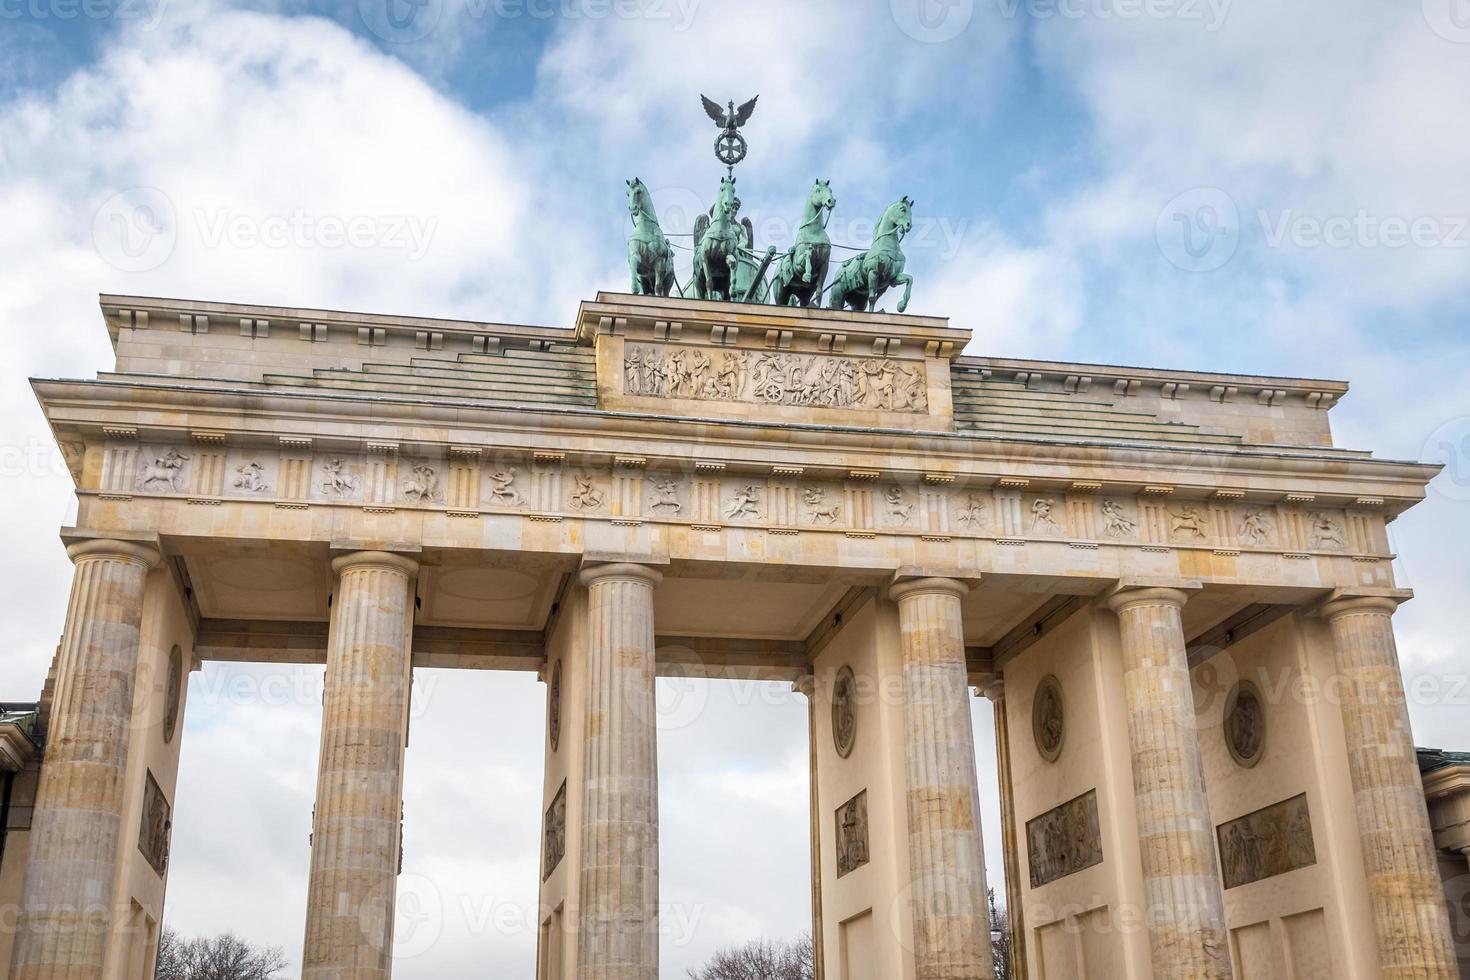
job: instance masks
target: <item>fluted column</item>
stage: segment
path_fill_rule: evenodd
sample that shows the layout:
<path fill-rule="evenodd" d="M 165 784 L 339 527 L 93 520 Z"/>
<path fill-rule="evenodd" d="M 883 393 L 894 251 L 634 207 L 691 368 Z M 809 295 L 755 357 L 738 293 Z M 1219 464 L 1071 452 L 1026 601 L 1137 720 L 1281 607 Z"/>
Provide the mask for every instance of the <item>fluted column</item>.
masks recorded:
<path fill-rule="evenodd" d="M 1459 976 L 1421 778 L 1418 768 L 1391 621 L 1397 602 L 1389 597 L 1347 597 L 1330 600 L 1321 610 L 1333 633 L 1349 768 L 1384 980 L 1451 980 Z"/>
<path fill-rule="evenodd" d="M 916 980 L 971 980 L 994 975 L 973 737 L 962 626 L 961 598 L 968 590 L 964 584 L 945 578 L 925 578 L 898 582 L 889 591 L 899 607 L 905 704 L 904 727 L 916 972 Z"/>
<path fill-rule="evenodd" d="M 1009 741 L 1008 712 L 1003 679 L 996 679 L 982 685 L 982 692 L 993 704 L 998 777 L 1001 809 L 1002 839 L 1006 889 L 1007 919 L 1011 976 L 1007 980 L 1029 980 L 1025 945 L 1026 935 L 1024 907 L 1021 897 L 1022 889 Z"/>
<path fill-rule="evenodd" d="M 394 903 L 398 870 L 402 799 L 402 770 L 411 680 L 410 644 L 416 561 L 399 555 L 367 551 L 341 556 L 331 563 L 338 578 L 329 633 L 318 783 L 314 818 L 303 971 L 303 980 L 384 980 L 391 975 Z"/>
<path fill-rule="evenodd" d="M 658 980 L 658 833 L 653 590 L 662 578 L 655 569 L 622 562 L 584 569 L 579 581 L 589 589 L 586 723 L 577 976 L 582 980 Z"/>
<path fill-rule="evenodd" d="M 127 912 L 113 907 L 114 874 L 118 849 L 146 575 L 161 557 L 152 546 L 99 538 L 72 544 L 67 550 L 75 568 L 60 654 L 57 690 L 37 795 L 11 976 L 17 980 L 90 980 L 101 977 L 109 934 Z"/>
<path fill-rule="evenodd" d="M 813 980 L 825 980 L 821 853 L 821 827 L 823 822 L 820 802 L 818 766 L 815 678 L 811 675 L 805 675 L 793 684 L 793 689 L 804 696 L 808 703 L 809 758 L 810 858 L 813 957 Z"/>
<path fill-rule="evenodd" d="M 1212 821 L 1207 801 L 1181 614 L 1187 593 L 1169 588 L 1128 588 L 1114 594 L 1108 602 L 1119 617 L 1128 712 L 1130 748 L 1153 975 L 1170 980 L 1219 980 L 1232 976 L 1223 909 L 1223 889 L 1215 854 Z"/>

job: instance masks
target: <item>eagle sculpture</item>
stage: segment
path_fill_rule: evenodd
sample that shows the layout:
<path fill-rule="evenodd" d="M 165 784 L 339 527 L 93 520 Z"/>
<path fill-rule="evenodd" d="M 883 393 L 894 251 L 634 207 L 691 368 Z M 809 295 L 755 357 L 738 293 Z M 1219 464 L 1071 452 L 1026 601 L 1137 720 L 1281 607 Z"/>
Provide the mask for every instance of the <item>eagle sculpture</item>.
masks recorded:
<path fill-rule="evenodd" d="M 758 96 L 743 104 L 737 109 L 731 100 L 728 105 L 728 111 L 706 96 L 701 95 L 702 100 L 705 111 L 713 121 L 723 129 L 732 133 L 748 122 L 756 106 Z"/>

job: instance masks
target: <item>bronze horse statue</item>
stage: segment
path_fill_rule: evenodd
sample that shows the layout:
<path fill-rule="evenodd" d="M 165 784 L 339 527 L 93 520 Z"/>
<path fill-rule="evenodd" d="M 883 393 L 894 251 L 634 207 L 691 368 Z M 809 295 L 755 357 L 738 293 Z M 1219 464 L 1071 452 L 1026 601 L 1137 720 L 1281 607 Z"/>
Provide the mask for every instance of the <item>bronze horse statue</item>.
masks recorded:
<path fill-rule="evenodd" d="M 668 297 L 674 287 L 674 266 L 672 249 L 659 224 L 651 195 L 641 179 L 628 180 L 628 210 L 635 230 L 628 240 L 629 263 L 632 280 L 632 294 Z"/>
<path fill-rule="evenodd" d="M 881 296 L 891 287 L 901 284 L 905 287 L 904 295 L 897 308 L 899 313 L 905 312 L 911 297 L 913 278 L 904 272 L 906 259 L 900 245 L 902 239 L 913 227 L 913 201 L 906 196 L 885 210 L 875 230 L 871 247 L 844 262 L 833 285 L 828 307 L 832 309 L 850 308 L 855 311 L 873 312 Z"/>
<path fill-rule="evenodd" d="M 782 259 L 772 280 L 771 291 L 775 305 L 808 307 L 818 305 L 826 282 L 832 247 L 826 228 L 826 221 L 837 204 L 830 187 L 830 180 L 817 180 L 808 197 L 795 245 Z"/>
<path fill-rule="evenodd" d="M 753 231 L 748 222 L 743 225 L 735 220 L 741 205 L 735 193 L 735 177 L 722 177 L 720 193 L 709 215 L 702 214 L 695 220 L 694 239 L 693 291 L 696 298 L 730 301 L 743 299 L 736 295 L 737 276 L 742 250 L 747 249 Z"/>

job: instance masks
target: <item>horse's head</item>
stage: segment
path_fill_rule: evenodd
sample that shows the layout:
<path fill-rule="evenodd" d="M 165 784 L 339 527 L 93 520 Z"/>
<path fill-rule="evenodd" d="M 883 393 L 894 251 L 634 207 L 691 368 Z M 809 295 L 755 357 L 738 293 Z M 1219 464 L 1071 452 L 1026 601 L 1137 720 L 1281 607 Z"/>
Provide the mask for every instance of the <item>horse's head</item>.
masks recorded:
<path fill-rule="evenodd" d="M 830 180 L 817 180 L 814 184 L 808 202 L 819 215 L 824 210 L 830 211 L 834 209 L 837 202 L 830 186 Z"/>
<path fill-rule="evenodd" d="M 719 193 L 714 209 L 716 218 L 722 217 L 731 221 L 735 219 L 742 205 L 735 191 L 735 177 L 726 176 L 721 178 L 721 185 Z"/>
<path fill-rule="evenodd" d="M 652 216 L 653 212 L 653 205 L 650 193 L 641 178 L 636 178 L 627 181 L 628 189 L 628 209 L 630 214 L 636 217 L 640 213 L 646 213 Z"/>
<path fill-rule="evenodd" d="M 875 232 L 875 242 L 880 238 L 890 234 L 896 233 L 900 239 L 913 229 L 913 202 L 905 195 L 900 201 L 893 204 L 885 211 Z"/>

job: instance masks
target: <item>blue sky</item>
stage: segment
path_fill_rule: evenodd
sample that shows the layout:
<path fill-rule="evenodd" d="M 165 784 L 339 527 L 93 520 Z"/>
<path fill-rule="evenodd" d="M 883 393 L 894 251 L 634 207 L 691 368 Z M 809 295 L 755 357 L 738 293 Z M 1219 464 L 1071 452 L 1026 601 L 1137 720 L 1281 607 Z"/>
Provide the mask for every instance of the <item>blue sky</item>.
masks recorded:
<path fill-rule="evenodd" d="M 624 179 L 644 178 L 670 231 L 709 203 L 720 173 L 697 97 L 760 98 L 738 187 L 767 244 L 788 236 L 813 179 L 829 178 L 839 201 L 833 237 L 855 245 L 886 204 L 906 193 L 919 202 L 908 254 L 917 283 L 912 312 L 946 315 L 974 332 L 973 353 L 1350 379 L 1354 389 L 1332 415 L 1339 445 L 1450 463 L 1426 503 L 1393 525 L 1401 578 L 1420 594 L 1397 618 L 1406 672 L 1435 682 L 1413 712 L 1420 743 L 1465 748 L 1467 654 L 1456 614 L 1470 585 L 1470 344 L 1464 324 L 1470 301 L 1470 128 L 1463 126 L 1463 93 L 1470 90 L 1470 11 L 1461 0 L 556 0 L 346 0 L 320 3 L 137 0 L 0 0 L 0 319 L 9 345 L 0 384 L 11 588 L 0 592 L 15 645 L 0 670 L 8 698 L 36 693 L 62 620 L 69 570 L 53 530 L 68 519 L 68 485 L 24 378 L 90 375 L 111 365 L 95 297 L 105 291 L 561 324 L 597 289 L 626 289 Z M 800 930 L 804 913 L 804 707 L 716 685 L 682 739 L 666 740 L 665 892 L 698 903 L 703 917 L 664 955 L 671 972 L 723 941 Z M 233 926 L 298 953 L 316 733 L 313 697 L 229 696 L 225 684 L 252 672 L 208 669 L 192 690 L 169 915 L 191 931 Z M 540 689 L 521 677 L 437 675 L 437 708 L 420 720 L 408 777 L 415 872 L 505 909 L 533 900 L 540 778 L 523 745 L 542 722 Z M 400 976 L 526 976 L 535 939 L 525 928 L 455 929 L 399 967 Z M 741 854 L 712 853 L 700 823 L 752 844 Z M 982 759 L 990 755 L 985 705 L 976 706 Z M 355 243 L 337 242 L 331 224 L 353 224 Z"/>

